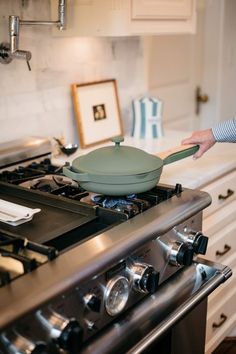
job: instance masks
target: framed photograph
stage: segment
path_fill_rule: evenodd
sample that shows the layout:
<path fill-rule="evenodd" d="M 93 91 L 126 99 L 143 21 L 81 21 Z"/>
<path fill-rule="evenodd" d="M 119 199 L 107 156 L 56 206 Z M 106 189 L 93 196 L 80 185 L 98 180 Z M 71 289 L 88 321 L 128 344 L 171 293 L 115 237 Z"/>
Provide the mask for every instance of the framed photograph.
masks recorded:
<path fill-rule="evenodd" d="M 85 148 L 100 143 L 105 142 L 116 136 L 123 135 L 123 130 L 120 112 L 119 102 L 116 81 L 116 79 L 80 84 L 73 84 L 71 85 L 74 108 L 81 148 Z"/>

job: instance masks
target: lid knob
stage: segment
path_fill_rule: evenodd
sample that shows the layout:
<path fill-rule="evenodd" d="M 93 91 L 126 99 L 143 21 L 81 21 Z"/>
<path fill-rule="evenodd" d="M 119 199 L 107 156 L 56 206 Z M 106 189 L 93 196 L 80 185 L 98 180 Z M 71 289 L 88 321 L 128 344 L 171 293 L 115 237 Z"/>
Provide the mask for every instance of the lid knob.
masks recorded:
<path fill-rule="evenodd" d="M 119 147 L 121 142 L 125 141 L 124 140 L 124 137 L 122 136 L 118 136 L 114 137 L 110 140 L 113 142 L 114 142 L 116 147 Z"/>

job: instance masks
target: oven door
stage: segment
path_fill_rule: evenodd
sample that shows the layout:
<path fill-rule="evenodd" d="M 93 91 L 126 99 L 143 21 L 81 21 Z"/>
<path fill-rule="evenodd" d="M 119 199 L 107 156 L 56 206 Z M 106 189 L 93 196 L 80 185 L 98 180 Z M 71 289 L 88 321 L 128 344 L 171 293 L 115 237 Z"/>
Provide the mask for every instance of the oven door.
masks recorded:
<path fill-rule="evenodd" d="M 133 308 L 117 321 L 101 332 L 82 349 L 83 354 L 127 353 L 131 354 L 159 352 L 158 354 L 170 354 L 184 353 L 199 354 L 204 353 L 205 337 L 206 312 L 207 308 L 207 296 L 215 290 L 220 284 L 224 282 L 233 274 L 229 267 L 198 258 L 191 266 L 184 268 L 178 272 L 165 283 L 161 285 L 156 293 L 146 298 Z"/>

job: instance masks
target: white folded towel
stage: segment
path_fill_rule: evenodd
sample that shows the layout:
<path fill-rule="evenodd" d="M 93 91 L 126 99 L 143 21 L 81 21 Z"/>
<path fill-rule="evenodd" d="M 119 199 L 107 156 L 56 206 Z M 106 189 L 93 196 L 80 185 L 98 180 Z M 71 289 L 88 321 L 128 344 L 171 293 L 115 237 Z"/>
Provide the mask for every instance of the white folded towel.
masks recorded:
<path fill-rule="evenodd" d="M 6 201 L 7 200 L 0 199 L 0 222 L 3 222 L 13 226 L 21 225 L 19 224 L 32 220 L 34 214 L 39 212 L 42 210 L 38 208 L 33 209 L 14 203 Z"/>

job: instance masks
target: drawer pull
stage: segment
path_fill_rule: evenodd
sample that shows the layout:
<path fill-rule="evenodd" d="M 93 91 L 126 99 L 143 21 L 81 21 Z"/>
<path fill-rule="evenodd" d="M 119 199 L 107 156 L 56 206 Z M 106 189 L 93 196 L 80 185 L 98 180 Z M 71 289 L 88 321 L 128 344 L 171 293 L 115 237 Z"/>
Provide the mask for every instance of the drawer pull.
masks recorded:
<path fill-rule="evenodd" d="M 221 195 L 223 194 L 218 195 L 218 199 L 221 200 L 225 200 L 234 194 L 234 191 L 230 189 L 229 190 L 228 188 L 227 193 L 226 195 Z"/>
<path fill-rule="evenodd" d="M 227 317 L 223 312 L 220 316 L 221 320 L 217 323 L 214 322 L 212 325 L 213 328 L 218 328 L 222 326 L 225 322 L 227 319 Z"/>
<path fill-rule="evenodd" d="M 216 256 L 223 256 L 224 255 L 231 250 L 231 246 L 230 246 L 226 244 L 224 246 L 224 251 L 221 251 L 217 250 L 216 252 Z"/>

